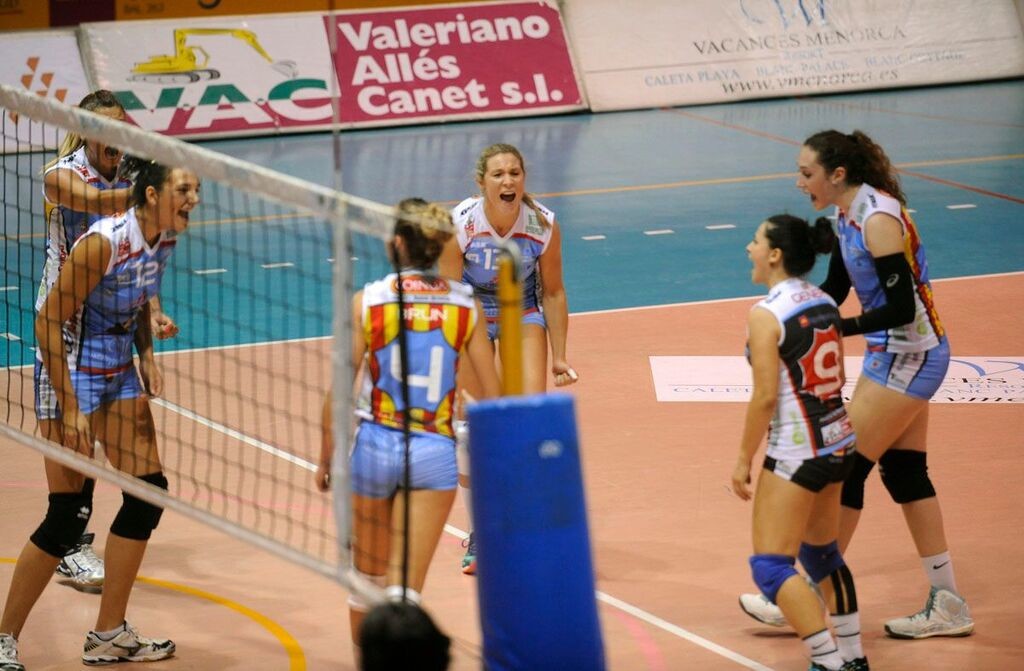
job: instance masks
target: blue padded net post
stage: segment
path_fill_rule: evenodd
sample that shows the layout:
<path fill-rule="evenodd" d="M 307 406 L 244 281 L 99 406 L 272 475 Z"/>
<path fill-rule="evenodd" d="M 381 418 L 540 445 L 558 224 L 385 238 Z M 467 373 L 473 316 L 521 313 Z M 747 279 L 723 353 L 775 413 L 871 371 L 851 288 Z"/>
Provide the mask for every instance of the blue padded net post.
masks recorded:
<path fill-rule="evenodd" d="M 477 577 L 484 652 L 484 668 L 493 671 L 532 671 L 545 670 L 604 671 L 605 660 L 598 616 L 573 400 L 569 395 L 557 394 L 507 397 L 481 402 L 469 407 L 472 492 L 475 520 L 474 532 L 478 556 Z"/>

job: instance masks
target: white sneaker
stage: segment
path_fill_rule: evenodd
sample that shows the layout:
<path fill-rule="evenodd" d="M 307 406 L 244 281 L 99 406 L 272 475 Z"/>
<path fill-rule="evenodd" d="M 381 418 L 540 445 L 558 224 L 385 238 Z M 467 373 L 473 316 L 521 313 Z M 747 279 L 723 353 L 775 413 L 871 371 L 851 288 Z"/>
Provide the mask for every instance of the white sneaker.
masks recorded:
<path fill-rule="evenodd" d="M 25 671 L 25 667 L 18 662 L 17 640 L 12 634 L 0 634 L 0 671 Z"/>
<path fill-rule="evenodd" d="M 740 607 L 746 614 L 764 624 L 775 627 L 780 627 L 785 626 L 787 622 L 781 610 L 777 605 L 770 601 L 762 593 L 748 593 L 740 595 L 739 600 Z"/>
<path fill-rule="evenodd" d="M 125 622 L 121 631 L 109 640 L 105 640 L 92 631 L 88 633 L 84 646 L 83 663 L 90 666 L 111 664 L 125 661 L 132 662 L 144 662 L 161 660 L 174 654 L 176 647 L 173 641 L 166 639 L 152 639 L 140 636 L 131 625 Z"/>
<path fill-rule="evenodd" d="M 78 545 L 69 554 L 62 558 L 56 569 L 57 574 L 67 579 L 65 583 L 84 591 L 100 591 L 105 579 L 104 563 L 96 554 L 92 546 L 94 534 L 88 533 L 83 535 Z"/>
<path fill-rule="evenodd" d="M 958 595 L 948 590 L 932 587 L 923 610 L 913 615 L 888 621 L 885 625 L 885 632 L 892 637 L 902 639 L 920 639 L 935 636 L 968 636 L 973 632 L 974 624 L 965 600 Z"/>

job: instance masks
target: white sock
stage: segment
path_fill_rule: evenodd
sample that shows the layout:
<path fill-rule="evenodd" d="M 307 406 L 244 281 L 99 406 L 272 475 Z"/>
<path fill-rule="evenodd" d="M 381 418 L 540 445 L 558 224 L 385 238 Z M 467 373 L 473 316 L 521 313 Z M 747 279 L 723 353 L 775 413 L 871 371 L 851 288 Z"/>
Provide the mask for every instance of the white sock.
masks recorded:
<path fill-rule="evenodd" d="M 940 589 L 945 589 L 959 595 L 956 584 L 953 566 L 950 553 L 947 551 L 942 553 L 921 558 L 922 565 L 928 577 L 931 586 Z"/>
<path fill-rule="evenodd" d="M 93 631 L 92 633 L 103 640 L 108 641 L 112 639 L 125 630 L 125 624 L 127 623 L 122 623 L 121 625 L 112 630 L 106 631 Z"/>
<path fill-rule="evenodd" d="M 474 528 L 471 494 L 471 488 L 460 484 L 459 486 L 467 515 L 468 526 L 468 530 L 471 534 Z"/>
<path fill-rule="evenodd" d="M 836 640 L 839 651 L 844 661 L 851 661 L 865 656 L 862 648 L 859 613 L 858 612 L 842 615 L 831 614 L 830 618 L 836 634 Z"/>
<path fill-rule="evenodd" d="M 843 665 L 843 659 L 838 650 L 836 643 L 828 629 L 824 629 L 803 639 L 803 643 L 808 652 L 812 662 L 821 665 L 828 669 L 838 671 Z"/>

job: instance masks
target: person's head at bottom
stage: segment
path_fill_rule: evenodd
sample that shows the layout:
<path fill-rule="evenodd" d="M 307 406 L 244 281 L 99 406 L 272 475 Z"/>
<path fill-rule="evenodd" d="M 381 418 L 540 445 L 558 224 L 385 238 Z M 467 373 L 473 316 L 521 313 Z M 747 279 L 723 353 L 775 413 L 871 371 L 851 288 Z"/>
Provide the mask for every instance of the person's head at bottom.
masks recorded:
<path fill-rule="evenodd" d="M 379 604 L 369 611 L 363 621 L 359 637 L 362 671 L 443 671 L 448 668 L 450 657 L 450 639 L 436 625 L 427 613 L 416 604 L 406 601 L 395 601 Z"/>

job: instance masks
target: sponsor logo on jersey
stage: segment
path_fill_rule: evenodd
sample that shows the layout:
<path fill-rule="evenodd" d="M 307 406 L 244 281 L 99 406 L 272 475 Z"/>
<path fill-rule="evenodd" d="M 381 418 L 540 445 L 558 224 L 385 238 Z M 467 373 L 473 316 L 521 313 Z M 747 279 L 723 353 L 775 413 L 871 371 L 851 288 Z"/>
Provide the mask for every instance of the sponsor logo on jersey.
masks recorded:
<path fill-rule="evenodd" d="M 438 277 L 427 278 L 425 277 L 405 277 L 402 281 L 403 294 L 443 294 L 450 292 L 450 287 L 446 279 Z M 397 294 L 398 290 L 398 281 L 396 277 L 392 282 L 391 290 Z"/>
<path fill-rule="evenodd" d="M 130 241 L 126 238 L 121 240 L 118 244 L 117 252 L 117 256 L 119 261 L 125 257 L 130 253 L 131 249 Z M 115 231 L 122 227 L 123 223 L 115 227 Z"/>
<path fill-rule="evenodd" d="M 543 226 L 540 222 L 538 215 L 534 212 L 529 212 L 527 215 L 527 220 L 525 228 L 526 235 L 528 235 L 540 237 L 543 233 Z"/>

